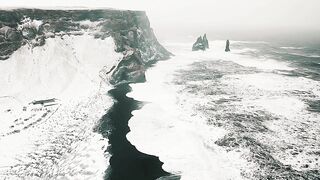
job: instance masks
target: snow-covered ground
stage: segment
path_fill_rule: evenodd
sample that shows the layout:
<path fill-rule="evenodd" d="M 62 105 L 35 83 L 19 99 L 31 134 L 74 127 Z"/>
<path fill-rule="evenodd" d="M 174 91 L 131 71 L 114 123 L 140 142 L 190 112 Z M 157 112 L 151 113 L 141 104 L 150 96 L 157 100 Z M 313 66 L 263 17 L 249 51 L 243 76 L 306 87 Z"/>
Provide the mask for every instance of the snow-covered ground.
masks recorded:
<path fill-rule="evenodd" d="M 100 71 L 104 68 L 110 68 L 121 59 L 122 54 L 114 52 L 115 45 L 111 37 L 104 40 L 96 39 L 91 35 L 85 34 L 81 36 L 66 36 L 47 39 L 45 45 L 33 48 L 27 44 L 16 51 L 8 60 L 0 62 L 0 138 L 0 179 L 5 178 L 11 179 L 22 178 L 40 179 L 47 178 L 93 178 L 102 177 L 108 162 L 104 151 L 109 143 L 100 134 L 93 132 L 93 128 L 99 120 L 106 112 L 113 102 L 106 94 L 110 86 L 100 76 Z M 48 106 L 31 102 L 47 99 L 56 99 Z"/>

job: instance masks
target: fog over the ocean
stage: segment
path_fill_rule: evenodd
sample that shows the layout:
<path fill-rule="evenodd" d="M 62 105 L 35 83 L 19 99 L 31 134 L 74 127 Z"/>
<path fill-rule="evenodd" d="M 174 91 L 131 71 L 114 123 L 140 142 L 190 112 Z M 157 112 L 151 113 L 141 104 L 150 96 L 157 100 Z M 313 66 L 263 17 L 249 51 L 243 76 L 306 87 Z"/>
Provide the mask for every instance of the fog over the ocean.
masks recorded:
<path fill-rule="evenodd" d="M 185 40 L 191 40 L 200 33 L 207 32 L 211 38 L 218 39 L 224 39 L 226 38 L 244 40 L 262 40 L 270 38 L 277 39 L 315 39 L 320 40 L 319 36 L 320 26 L 320 10 L 320 0 L 235 0 L 158 0 L 154 1 L 148 0 L 61 0 L 0 0 L 0 7 L 44 7 L 67 6 L 104 7 L 137 10 L 144 10 L 147 12 L 153 27 L 157 35 L 160 40 L 174 39 Z"/>

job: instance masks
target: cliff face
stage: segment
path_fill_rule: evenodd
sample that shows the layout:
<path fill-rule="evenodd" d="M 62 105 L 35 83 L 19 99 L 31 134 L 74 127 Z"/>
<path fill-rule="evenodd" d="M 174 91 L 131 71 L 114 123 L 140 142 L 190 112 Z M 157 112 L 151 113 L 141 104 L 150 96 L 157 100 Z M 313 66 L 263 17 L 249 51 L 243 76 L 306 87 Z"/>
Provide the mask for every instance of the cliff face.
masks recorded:
<path fill-rule="evenodd" d="M 85 10 L 52 10 L 30 9 L 17 9 L 13 10 L 0 10 L 0 60 L 8 60 L 13 53 L 24 45 L 28 44 L 32 47 L 43 46 L 49 38 L 69 36 L 82 36 L 84 33 L 89 34 L 97 39 L 104 39 L 111 36 L 114 40 L 115 44 L 115 51 L 121 53 L 125 56 L 114 67 L 107 67 L 101 72 L 100 76 L 106 78 L 111 84 L 116 85 L 128 82 L 140 82 L 145 80 L 144 75 L 145 67 L 149 64 L 159 60 L 168 59 L 172 54 L 159 44 L 150 26 L 150 24 L 145 12 L 139 11 L 127 11 L 107 9 Z"/>

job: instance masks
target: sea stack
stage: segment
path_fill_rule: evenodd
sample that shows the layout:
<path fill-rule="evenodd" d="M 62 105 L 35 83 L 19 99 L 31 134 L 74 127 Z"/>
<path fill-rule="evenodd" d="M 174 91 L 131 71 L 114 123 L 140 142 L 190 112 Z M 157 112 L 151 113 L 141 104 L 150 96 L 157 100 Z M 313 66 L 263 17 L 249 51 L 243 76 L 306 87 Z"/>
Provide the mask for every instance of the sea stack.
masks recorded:
<path fill-rule="evenodd" d="M 203 39 L 203 43 L 206 49 L 209 49 L 209 42 L 208 42 L 206 34 L 204 34 Z"/>
<path fill-rule="evenodd" d="M 192 50 L 193 51 L 203 50 L 203 51 L 209 48 L 209 44 L 207 38 L 205 33 L 203 37 L 202 36 L 198 37 L 196 41 L 193 45 Z"/>
<path fill-rule="evenodd" d="M 229 48 L 230 44 L 229 39 L 228 41 L 227 39 L 226 44 L 225 52 L 229 52 L 230 50 L 230 46 Z"/>

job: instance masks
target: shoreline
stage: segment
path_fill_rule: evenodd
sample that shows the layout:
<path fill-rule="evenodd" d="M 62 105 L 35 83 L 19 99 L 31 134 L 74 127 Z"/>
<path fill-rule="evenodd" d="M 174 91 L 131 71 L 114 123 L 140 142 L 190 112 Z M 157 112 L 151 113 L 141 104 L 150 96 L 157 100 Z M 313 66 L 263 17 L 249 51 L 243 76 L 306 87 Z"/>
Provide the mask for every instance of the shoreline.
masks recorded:
<path fill-rule="evenodd" d="M 106 115 L 102 117 L 101 121 L 98 125 L 97 130 L 104 138 L 108 138 L 110 146 L 109 146 L 107 151 L 112 155 L 110 159 L 110 165 L 106 171 L 104 179 L 116 180 L 120 179 L 143 180 L 151 180 L 170 175 L 170 174 L 162 169 L 163 162 L 160 161 L 158 157 L 140 152 L 136 149 L 136 147 L 129 142 L 126 136 L 130 131 L 128 123 L 132 116 L 132 111 L 140 109 L 143 105 L 143 102 L 137 101 L 132 98 L 127 97 L 126 94 L 132 90 L 129 84 L 122 84 L 107 92 L 115 101 L 114 105 L 109 110 Z"/>

